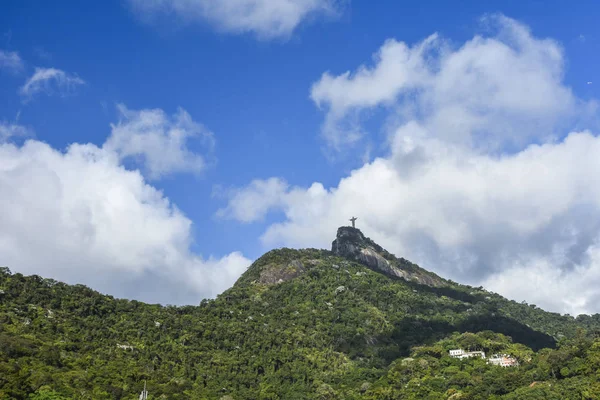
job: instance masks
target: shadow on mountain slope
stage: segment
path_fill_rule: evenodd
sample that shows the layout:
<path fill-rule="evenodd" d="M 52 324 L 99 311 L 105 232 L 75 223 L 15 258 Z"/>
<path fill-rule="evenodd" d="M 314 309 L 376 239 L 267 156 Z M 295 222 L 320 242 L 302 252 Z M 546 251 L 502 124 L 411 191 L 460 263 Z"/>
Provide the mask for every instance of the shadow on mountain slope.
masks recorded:
<path fill-rule="evenodd" d="M 475 315 L 455 325 L 444 321 L 436 321 L 410 317 L 405 318 L 396 325 L 391 337 L 392 341 L 397 345 L 397 354 L 386 354 L 384 358 L 390 361 L 401 356 L 408 356 L 412 346 L 430 344 L 442 339 L 454 332 L 477 332 L 489 330 L 511 337 L 514 343 L 521 343 L 537 351 L 543 348 L 556 348 L 556 342 L 551 336 L 532 329 L 512 319 L 499 315 Z"/>

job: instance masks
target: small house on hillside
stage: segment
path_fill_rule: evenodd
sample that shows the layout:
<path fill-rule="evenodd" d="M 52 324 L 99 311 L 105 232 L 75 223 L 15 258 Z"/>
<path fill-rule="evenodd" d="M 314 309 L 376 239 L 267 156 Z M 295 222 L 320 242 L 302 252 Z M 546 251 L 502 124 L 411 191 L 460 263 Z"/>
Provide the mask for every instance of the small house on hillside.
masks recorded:
<path fill-rule="evenodd" d="M 487 359 L 488 364 L 501 366 L 506 367 L 518 366 L 519 364 L 516 358 L 506 354 L 495 354 Z M 481 351 L 471 351 L 469 352 L 462 349 L 454 349 L 449 351 L 449 355 L 454 358 L 461 359 L 469 358 L 474 357 L 479 357 L 486 360 L 485 352 Z"/>
<path fill-rule="evenodd" d="M 462 349 L 453 349 L 455 350 L 450 350 L 449 353 L 451 357 L 461 359 L 473 357 L 479 357 L 483 359 L 486 359 L 485 352 L 481 351 L 473 351 L 469 352 L 465 351 Z"/>
<path fill-rule="evenodd" d="M 488 363 L 494 365 L 496 365 L 504 367 L 509 367 L 516 366 L 518 365 L 518 361 L 514 357 L 504 354 L 496 354 L 494 355 L 488 359 Z"/>

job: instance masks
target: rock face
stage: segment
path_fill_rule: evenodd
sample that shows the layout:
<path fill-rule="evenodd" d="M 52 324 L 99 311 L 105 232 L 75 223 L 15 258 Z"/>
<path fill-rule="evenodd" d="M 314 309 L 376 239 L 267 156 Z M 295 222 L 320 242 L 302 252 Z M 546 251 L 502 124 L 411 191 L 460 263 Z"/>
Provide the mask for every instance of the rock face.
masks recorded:
<path fill-rule="evenodd" d="M 259 282 L 262 284 L 271 285 L 281 283 L 292 279 L 305 272 L 305 266 L 298 260 L 293 260 L 285 265 L 270 264 L 264 267 L 260 273 Z"/>
<path fill-rule="evenodd" d="M 436 275 L 420 268 L 404 259 L 398 259 L 370 239 L 364 236 L 360 230 L 352 227 L 339 227 L 336 238 L 332 244 L 332 251 L 335 255 L 353 260 L 361 263 L 372 269 L 388 275 L 431 286 L 440 286 L 444 284 L 444 280 Z"/>

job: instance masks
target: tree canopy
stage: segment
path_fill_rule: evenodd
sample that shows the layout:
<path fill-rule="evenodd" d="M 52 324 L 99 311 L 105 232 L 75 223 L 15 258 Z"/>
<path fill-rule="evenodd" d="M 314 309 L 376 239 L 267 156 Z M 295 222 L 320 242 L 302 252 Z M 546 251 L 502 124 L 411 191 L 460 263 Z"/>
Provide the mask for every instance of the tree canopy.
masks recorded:
<path fill-rule="evenodd" d="M 431 287 L 390 277 L 323 250 L 279 249 L 268 253 L 255 262 L 232 288 L 212 300 L 204 300 L 197 306 L 160 306 L 105 296 L 81 285 L 70 285 L 37 276 L 27 276 L 0 269 L 0 399 L 137 399 L 146 380 L 150 398 L 177 399 L 499 399 L 585 399 L 600 398 L 600 364 L 599 315 L 574 317 L 545 312 L 537 307 L 508 300 L 496 294 L 451 282 L 444 287 Z M 457 360 L 448 356 L 448 350 L 457 347 L 512 354 L 520 361 L 520 366 L 507 368 L 490 365 L 480 359 Z"/>

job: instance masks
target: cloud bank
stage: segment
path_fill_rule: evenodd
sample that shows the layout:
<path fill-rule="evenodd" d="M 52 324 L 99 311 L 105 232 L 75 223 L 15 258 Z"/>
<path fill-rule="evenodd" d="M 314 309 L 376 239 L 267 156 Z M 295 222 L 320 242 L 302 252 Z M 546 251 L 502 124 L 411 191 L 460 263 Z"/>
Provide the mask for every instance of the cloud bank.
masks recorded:
<path fill-rule="evenodd" d="M 356 225 L 384 247 L 448 278 L 477 286 L 481 284 L 510 298 L 529 301 L 550 310 L 572 313 L 599 312 L 600 261 L 600 181 L 596 172 L 600 166 L 600 137 L 583 126 L 593 127 L 594 103 L 579 100 L 564 83 L 564 55 L 558 42 L 533 36 L 527 27 L 501 15 L 485 17 L 486 35 L 478 35 L 458 47 L 435 34 L 412 46 L 390 38 L 374 56 L 374 65 L 335 75 L 328 71 L 312 86 L 311 97 L 325 112 L 323 135 L 331 146 L 340 149 L 359 144 L 368 133 L 361 123 L 375 107 L 386 112 L 387 155 L 368 162 L 328 189 L 317 181 L 309 187 L 293 187 L 277 176 L 265 181 L 258 180 L 231 193 L 229 202 L 218 215 L 246 222 L 259 220 L 271 211 L 284 212 L 284 220 L 270 225 L 261 238 L 265 246 L 329 247 L 336 228 L 353 215 L 360 217 Z"/>
<path fill-rule="evenodd" d="M 231 285 L 251 262 L 235 251 L 220 258 L 199 256 L 189 249 L 192 242 L 191 221 L 157 189 L 149 184 L 139 170 L 125 168 L 121 162 L 123 154 L 145 154 L 149 173 L 182 170 L 181 165 L 172 163 L 173 152 L 189 153 L 179 139 L 194 135 L 198 126 L 184 110 L 180 110 L 172 119 L 168 119 L 162 110 L 127 111 L 124 120 L 113 126 L 112 134 L 104 146 L 74 143 L 64 151 L 59 151 L 40 141 L 28 140 L 21 147 L 7 141 L 0 144 L 0 220 L 0 263 L 25 274 L 36 274 L 73 283 L 82 283 L 108 294 L 151 302 L 174 304 L 197 304 L 202 298 L 214 296 Z M 150 140 L 165 141 L 168 149 L 164 154 L 164 160 L 151 148 L 130 146 L 147 127 Z M 150 116 L 158 117 L 150 127 L 140 121 Z M 126 132 L 133 136 L 125 141 Z"/>

